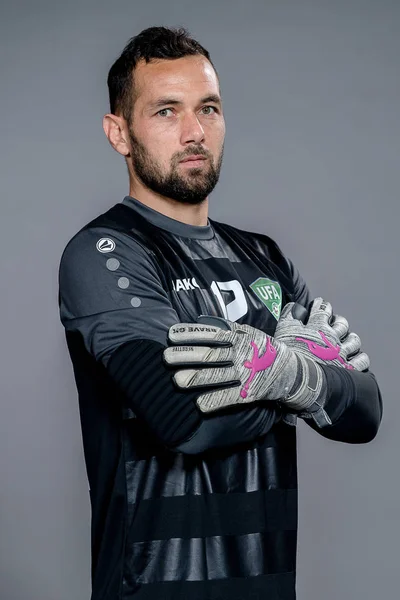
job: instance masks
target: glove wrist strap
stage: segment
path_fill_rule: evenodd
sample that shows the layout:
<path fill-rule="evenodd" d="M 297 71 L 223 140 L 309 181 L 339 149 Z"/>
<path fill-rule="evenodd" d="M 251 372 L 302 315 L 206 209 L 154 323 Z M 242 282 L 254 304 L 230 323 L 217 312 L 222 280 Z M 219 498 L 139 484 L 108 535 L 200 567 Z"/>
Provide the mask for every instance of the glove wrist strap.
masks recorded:
<path fill-rule="evenodd" d="M 327 397 L 327 384 L 325 375 L 319 364 L 302 355 L 295 353 L 298 365 L 297 377 L 288 395 L 282 400 L 285 405 L 293 409 L 297 412 L 305 411 L 308 418 L 313 418 L 317 425 L 321 427 L 332 424 L 331 420 L 324 409 L 324 407 Z"/>

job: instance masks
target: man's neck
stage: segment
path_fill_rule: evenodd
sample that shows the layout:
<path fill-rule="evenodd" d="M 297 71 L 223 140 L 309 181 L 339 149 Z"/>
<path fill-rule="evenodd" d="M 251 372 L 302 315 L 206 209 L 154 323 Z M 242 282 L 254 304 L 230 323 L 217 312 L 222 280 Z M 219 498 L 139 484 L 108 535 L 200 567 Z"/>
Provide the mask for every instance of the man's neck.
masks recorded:
<path fill-rule="evenodd" d="M 208 197 L 199 205 L 184 204 L 158 194 L 142 186 L 134 185 L 130 184 L 129 195 L 145 205 L 160 213 L 178 221 L 191 225 L 200 226 L 207 226 L 208 222 Z"/>

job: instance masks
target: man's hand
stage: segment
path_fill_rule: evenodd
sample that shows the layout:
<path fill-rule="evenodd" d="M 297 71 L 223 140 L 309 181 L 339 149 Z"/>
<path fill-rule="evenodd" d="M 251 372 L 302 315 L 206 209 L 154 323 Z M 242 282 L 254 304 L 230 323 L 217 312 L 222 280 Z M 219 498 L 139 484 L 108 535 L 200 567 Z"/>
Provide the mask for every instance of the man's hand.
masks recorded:
<path fill-rule="evenodd" d="M 164 350 L 164 360 L 170 367 L 179 368 L 173 377 L 178 388 L 204 391 L 197 399 L 197 404 L 202 412 L 210 412 L 230 406 L 262 400 L 275 400 L 284 403 L 292 410 L 309 411 L 319 426 L 332 423 L 322 407 L 326 397 L 326 384 L 324 372 L 315 361 L 290 349 L 286 344 L 248 325 L 237 324 L 220 318 L 200 317 L 199 323 L 183 323 L 172 326 L 169 330 L 169 342 L 174 345 Z"/>
<path fill-rule="evenodd" d="M 349 331 L 348 321 L 344 317 L 337 315 L 333 315 L 331 304 L 318 297 L 312 303 L 308 319 L 305 324 L 296 317 L 295 303 L 290 303 L 285 306 L 282 312 L 274 334 L 274 338 L 285 343 L 291 349 L 297 353 L 300 353 L 316 362 L 339 366 L 347 369 L 363 371 L 369 369 L 370 361 L 368 355 L 361 351 L 361 342 L 358 334 Z"/>
<path fill-rule="evenodd" d="M 310 358 L 321 364 L 324 363 L 343 367 L 350 370 L 355 369 L 361 371 L 368 370 L 370 363 L 369 356 L 361 351 L 361 340 L 357 334 L 349 331 L 349 325 L 347 319 L 339 315 L 333 315 L 331 304 L 318 297 L 313 301 L 309 316 L 306 309 L 295 303 L 287 303 L 282 312 L 274 336 L 278 340 L 283 341 L 289 348 Z M 297 417 L 310 418 L 310 414 L 306 412 L 301 413 L 297 412 L 288 412 L 283 415 L 283 420 L 290 425 L 296 425 Z"/>

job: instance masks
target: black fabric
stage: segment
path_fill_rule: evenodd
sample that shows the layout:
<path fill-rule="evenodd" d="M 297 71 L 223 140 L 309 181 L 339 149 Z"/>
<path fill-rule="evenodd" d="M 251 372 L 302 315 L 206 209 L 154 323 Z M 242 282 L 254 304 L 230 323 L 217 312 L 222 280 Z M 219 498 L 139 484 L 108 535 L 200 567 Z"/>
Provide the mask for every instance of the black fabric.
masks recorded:
<path fill-rule="evenodd" d="M 250 585 L 248 577 L 223 578 L 218 580 L 196 581 L 187 581 L 183 587 L 181 581 L 164 581 L 157 583 L 148 583 L 144 585 L 135 581 L 128 581 L 124 593 L 124 600 L 254 600 L 269 600 L 273 598 L 281 600 L 295 600 L 295 573 L 292 571 L 265 575 L 256 575 L 252 576 Z M 270 536 L 265 536 L 263 545 L 259 543 L 257 547 L 258 551 L 250 554 L 250 562 L 254 557 L 258 565 L 262 554 L 262 549 L 268 546 L 270 542 Z M 168 557 L 170 558 L 178 553 L 185 554 L 186 547 L 172 547 L 168 545 Z M 287 555 L 294 554 L 295 538 L 292 544 L 287 547 Z M 114 600 L 114 596 L 107 596 L 103 600 Z M 153 554 L 158 554 L 156 549 Z M 237 566 L 240 570 L 241 563 Z M 237 548 L 235 554 L 239 553 Z M 149 557 L 153 553 L 149 552 Z"/>
<path fill-rule="evenodd" d="M 296 528 L 283 530 L 264 531 L 236 536 L 230 535 L 202 538 L 196 537 L 146 541 L 138 543 L 127 541 L 127 554 L 132 563 L 139 563 L 140 576 L 127 578 L 125 584 L 125 593 L 129 594 L 130 589 L 139 585 L 153 584 L 159 581 L 169 582 L 184 581 L 189 594 L 188 583 L 205 579 L 210 583 L 226 579 L 230 580 L 232 590 L 234 581 L 262 575 L 274 575 L 287 573 L 293 571 L 294 565 L 293 555 L 296 545 Z M 159 561 L 148 561 L 147 556 L 158 555 Z M 177 556 L 187 556 L 185 561 L 177 561 Z M 204 545 L 203 539 L 207 547 L 207 554 L 201 549 Z M 218 559 L 222 555 L 226 556 L 225 562 Z M 248 582 L 248 593 L 253 585 Z M 204 597 L 209 598 L 207 593 Z"/>
<path fill-rule="evenodd" d="M 176 497 L 187 495 L 216 494 L 228 498 L 229 494 L 253 493 L 262 490 L 288 490 L 288 494 L 293 494 L 297 484 L 297 475 L 293 463 L 293 457 L 296 453 L 296 443 L 295 428 L 286 426 L 282 423 L 277 424 L 262 438 L 235 447 L 234 451 L 230 448 L 213 449 L 200 456 L 178 453 L 169 453 L 151 443 L 138 419 L 131 419 L 124 422 L 126 430 L 125 461 L 127 476 L 127 502 L 134 507 L 146 500 L 153 499 Z M 138 525 L 141 529 L 144 525 L 139 521 Z"/>
<path fill-rule="evenodd" d="M 275 423 L 281 419 L 281 411 L 272 403 L 258 403 L 252 408 L 248 406 L 242 406 L 210 415 L 203 415 L 201 424 L 189 439 L 177 445 L 174 449 L 187 454 L 199 454 L 208 450 L 227 447 L 234 447 L 239 450 L 239 445 L 253 441 L 267 433 Z"/>
<path fill-rule="evenodd" d="M 180 581 L 179 591 L 174 587 L 176 598 L 189 598 L 192 589 L 198 589 L 195 584 L 203 579 L 202 589 L 206 600 L 219 588 L 236 594 L 236 584 L 241 585 L 241 579 L 246 579 L 248 597 L 262 600 L 268 587 L 258 589 L 257 582 L 260 576 L 276 576 L 275 583 L 279 584 L 279 574 L 292 574 L 292 583 L 296 557 L 297 504 L 296 443 L 295 429 L 278 422 L 261 440 L 231 449 L 213 450 L 198 456 L 168 453 L 159 451 L 147 459 L 143 454 L 137 456 L 137 441 L 138 419 L 131 419 L 132 434 L 126 437 L 125 451 L 127 476 L 128 528 L 125 546 L 125 563 L 123 593 L 124 598 L 136 593 L 150 594 L 160 592 L 155 583 L 163 581 L 167 586 L 165 592 L 168 598 L 170 584 Z"/>
<path fill-rule="evenodd" d="M 128 543 L 156 540 L 167 540 L 171 538 L 192 538 L 228 535 L 233 534 L 237 536 L 266 531 L 295 530 L 297 525 L 296 514 L 296 506 L 297 498 L 295 490 L 276 490 L 259 490 L 252 493 L 245 492 L 225 495 L 216 493 L 210 495 L 198 494 L 189 494 L 173 497 L 151 498 L 141 501 L 136 510 L 137 525 L 128 536 Z M 197 516 L 188 520 L 187 515 Z"/>
<path fill-rule="evenodd" d="M 167 370 L 163 362 L 162 355 L 164 348 L 161 344 L 148 340 L 136 340 L 122 346 L 112 355 L 108 364 L 108 372 L 124 395 L 126 406 L 132 409 L 137 416 L 143 419 L 149 428 L 160 441 L 167 446 L 173 446 L 189 437 L 201 422 L 201 415 L 195 404 L 195 400 L 198 394 L 191 392 L 181 392 L 174 386 L 171 372 Z"/>
<path fill-rule="evenodd" d="M 93 358 L 85 349 L 80 333 L 67 332 L 66 339 L 72 361 L 76 383 L 79 393 L 79 404 L 85 460 L 88 478 L 90 487 L 89 491 L 92 515 L 91 524 L 91 569 L 93 592 L 93 599 L 102 598 L 105 590 L 110 589 L 116 594 L 121 585 L 123 569 L 123 542 L 126 528 L 125 521 L 127 513 L 126 494 L 125 461 L 123 450 L 123 431 L 121 427 L 121 411 L 122 401 L 104 366 Z"/>
<path fill-rule="evenodd" d="M 325 365 L 321 365 L 326 377 L 328 389 L 327 401 L 324 408 L 333 422 L 332 426 L 319 429 L 313 421 L 310 426 L 323 436 L 332 440 L 358 444 L 372 441 L 377 434 L 383 413 L 381 393 L 377 384 L 375 376 L 372 372 L 361 372 L 354 370 L 348 370 L 340 367 Z"/>

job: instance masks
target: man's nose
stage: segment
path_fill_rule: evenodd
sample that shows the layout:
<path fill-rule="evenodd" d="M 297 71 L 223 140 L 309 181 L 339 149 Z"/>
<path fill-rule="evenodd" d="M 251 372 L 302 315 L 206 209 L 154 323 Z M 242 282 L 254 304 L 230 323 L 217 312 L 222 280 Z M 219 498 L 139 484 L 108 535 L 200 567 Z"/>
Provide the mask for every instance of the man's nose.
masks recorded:
<path fill-rule="evenodd" d="M 196 114 L 191 113 L 184 116 L 182 121 L 181 140 L 181 144 L 195 143 L 199 143 L 204 141 L 205 136 L 204 131 L 202 127 Z"/>

